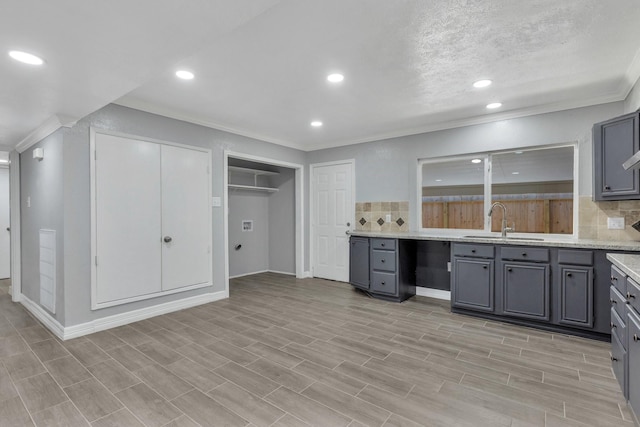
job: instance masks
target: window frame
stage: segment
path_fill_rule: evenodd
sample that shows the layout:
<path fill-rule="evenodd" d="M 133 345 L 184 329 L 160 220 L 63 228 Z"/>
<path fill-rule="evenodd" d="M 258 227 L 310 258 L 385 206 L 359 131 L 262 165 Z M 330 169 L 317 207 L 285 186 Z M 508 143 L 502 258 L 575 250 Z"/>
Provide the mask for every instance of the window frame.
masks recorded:
<path fill-rule="evenodd" d="M 488 236 L 499 236 L 500 232 L 491 232 L 491 218 L 485 215 L 483 223 L 483 229 L 430 228 L 424 228 L 422 223 L 423 169 L 424 164 L 440 163 L 450 161 L 463 161 L 481 157 L 484 164 L 484 212 L 488 212 L 492 203 L 492 164 L 493 156 L 518 151 L 530 151 L 568 147 L 573 148 L 573 234 L 545 233 L 509 233 L 514 237 L 543 237 L 558 239 L 574 239 L 578 237 L 579 181 L 579 146 L 577 142 L 564 143 L 511 148 L 499 150 L 438 157 L 422 158 L 417 160 L 417 172 L 416 215 L 418 227 L 418 231 L 436 235 L 441 234 L 466 235 L 474 233 L 481 233 Z"/>

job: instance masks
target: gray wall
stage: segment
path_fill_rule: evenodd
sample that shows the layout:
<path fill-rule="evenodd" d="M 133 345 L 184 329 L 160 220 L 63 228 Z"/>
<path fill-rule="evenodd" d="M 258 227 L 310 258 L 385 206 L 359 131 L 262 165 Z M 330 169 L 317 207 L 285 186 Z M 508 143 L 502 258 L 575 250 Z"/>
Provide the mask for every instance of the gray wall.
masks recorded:
<path fill-rule="evenodd" d="M 39 251 L 39 229 L 51 229 L 56 231 L 56 312 L 54 316 L 57 321 L 64 325 L 65 321 L 64 305 L 64 288 L 65 284 L 64 265 L 65 260 L 64 249 L 64 209 L 63 202 L 65 189 L 63 185 L 63 172 L 65 168 L 63 154 L 63 136 L 64 130 L 60 129 L 20 155 L 21 229 L 21 278 L 22 294 L 34 302 L 40 304 Z M 40 161 L 33 159 L 32 153 L 35 148 L 44 148 L 44 159 Z M 31 199 L 31 207 L 27 207 L 27 198 Z"/>
<path fill-rule="evenodd" d="M 269 270 L 269 193 L 253 191 L 237 190 L 229 190 L 229 273 L 231 277 Z M 242 220 L 253 220 L 253 232 L 242 231 Z M 235 250 L 236 244 L 242 244 L 241 249 Z"/>
<path fill-rule="evenodd" d="M 279 168 L 280 174 L 281 175 L 270 177 L 270 182 L 272 186 L 279 188 L 279 191 L 270 195 L 269 200 L 269 269 L 273 271 L 295 274 L 295 261 L 296 253 L 295 230 L 295 170 L 286 168 Z"/>
<path fill-rule="evenodd" d="M 151 138 L 208 148 L 212 149 L 212 196 L 223 197 L 223 176 L 224 150 L 277 159 L 287 162 L 305 164 L 305 153 L 300 151 L 213 129 L 116 105 L 109 105 L 83 119 L 71 128 L 64 130 L 65 160 L 64 180 L 65 188 L 65 222 L 69 228 L 66 232 L 65 262 L 65 290 L 68 300 L 65 307 L 66 327 L 107 316 L 200 294 L 224 290 L 224 247 L 223 208 L 213 208 L 213 287 L 92 311 L 90 309 L 90 184 L 89 161 L 89 127 L 94 126 L 98 128 Z"/>
<path fill-rule="evenodd" d="M 591 130 L 594 123 L 623 114 L 624 102 L 617 102 L 594 106 L 458 128 L 336 148 L 308 152 L 307 160 L 309 164 L 345 159 L 355 158 L 356 178 L 356 201 L 397 201 L 408 200 L 410 205 L 410 229 L 416 230 L 418 159 L 552 144 L 559 143 L 577 142 L 579 151 L 579 195 L 590 195 L 592 186 L 592 143 Z M 309 181 L 307 177 L 306 190 L 309 195 Z"/>

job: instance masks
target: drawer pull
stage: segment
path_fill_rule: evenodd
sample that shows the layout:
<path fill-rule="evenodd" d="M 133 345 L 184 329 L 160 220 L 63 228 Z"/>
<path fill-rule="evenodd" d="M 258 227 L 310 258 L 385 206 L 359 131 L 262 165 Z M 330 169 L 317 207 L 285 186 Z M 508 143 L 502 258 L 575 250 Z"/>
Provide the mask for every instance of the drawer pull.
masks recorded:
<path fill-rule="evenodd" d="M 631 298 L 635 299 L 636 298 L 635 294 L 631 294 L 630 292 L 627 292 L 627 299 L 631 299 Z"/>
<path fill-rule="evenodd" d="M 384 286 L 385 284 L 384 280 L 383 282 L 382 280 L 381 285 Z"/>
<path fill-rule="evenodd" d="M 613 304 L 617 304 L 617 301 L 613 299 L 610 299 L 610 303 Z"/>
<path fill-rule="evenodd" d="M 523 257 L 526 257 L 527 255 L 526 251 L 525 253 L 524 251 L 522 254 Z"/>
<path fill-rule="evenodd" d="M 611 361 L 618 361 L 618 359 L 612 356 L 611 357 Z"/>
<path fill-rule="evenodd" d="M 384 247 L 385 247 L 385 243 L 381 243 L 381 246 Z"/>
<path fill-rule="evenodd" d="M 617 327 L 617 325 L 612 322 L 610 322 L 610 327 L 613 329 Z"/>
<path fill-rule="evenodd" d="M 381 263 L 385 263 L 385 259 L 381 259 Z"/>
<path fill-rule="evenodd" d="M 634 342 L 638 342 L 639 338 L 637 334 L 634 334 L 633 336 L 633 340 Z"/>
<path fill-rule="evenodd" d="M 476 253 L 476 250 L 474 249 L 471 250 L 472 253 Z"/>

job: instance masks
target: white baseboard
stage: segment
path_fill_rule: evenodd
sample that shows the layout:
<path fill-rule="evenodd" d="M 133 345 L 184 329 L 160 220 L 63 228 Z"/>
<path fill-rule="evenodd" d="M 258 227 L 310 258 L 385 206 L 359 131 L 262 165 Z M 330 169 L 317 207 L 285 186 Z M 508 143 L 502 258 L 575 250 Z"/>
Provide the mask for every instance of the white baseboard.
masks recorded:
<path fill-rule="evenodd" d="M 310 271 L 304 271 L 302 277 L 303 278 L 311 278 L 313 277 Z"/>
<path fill-rule="evenodd" d="M 229 276 L 229 279 L 239 278 L 252 275 L 269 272 L 271 270 L 260 270 L 262 271 L 257 271 L 253 272 L 245 273 L 237 275 Z"/>
<path fill-rule="evenodd" d="M 272 270 L 268 270 L 268 272 L 272 273 L 285 275 L 292 276 L 296 276 L 296 274 L 291 272 L 287 272 Z"/>
<path fill-rule="evenodd" d="M 447 291 L 429 288 L 421 287 L 416 286 L 416 295 L 428 297 L 445 300 L 451 300 L 451 292 Z"/>
<path fill-rule="evenodd" d="M 228 294 L 224 291 L 219 291 L 177 300 L 123 313 L 105 317 L 81 324 L 64 327 L 40 306 L 23 295 L 21 297 L 21 303 L 39 320 L 57 336 L 61 339 L 65 340 L 120 326 L 164 314 L 200 305 L 228 298 Z"/>

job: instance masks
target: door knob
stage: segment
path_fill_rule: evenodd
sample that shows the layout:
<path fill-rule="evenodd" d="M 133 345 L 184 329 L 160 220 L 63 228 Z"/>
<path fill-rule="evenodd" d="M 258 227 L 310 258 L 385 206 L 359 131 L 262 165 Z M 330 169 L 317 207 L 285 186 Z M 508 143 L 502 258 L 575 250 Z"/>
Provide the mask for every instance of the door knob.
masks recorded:
<path fill-rule="evenodd" d="M 6 230 L 9 231 L 10 231 L 10 227 L 7 227 Z"/>
<path fill-rule="evenodd" d="M 348 227 L 350 227 L 350 222 L 347 222 L 346 225 Z"/>
<path fill-rule="evenodd" d="M 165 236 L 163 239 L 165 243 L 170 243 L 172 241 L 172 237 L 168 236 Z"/>

